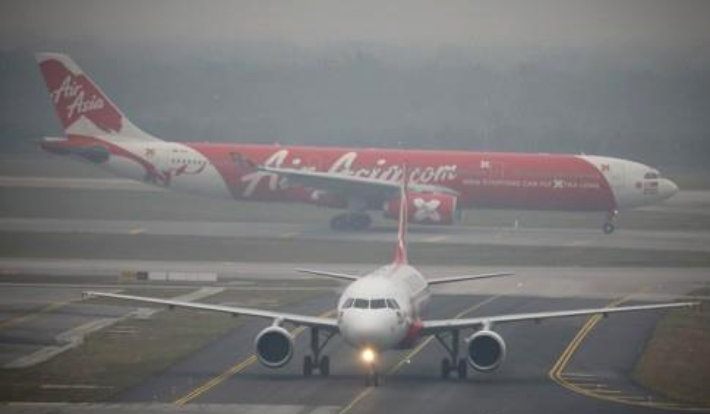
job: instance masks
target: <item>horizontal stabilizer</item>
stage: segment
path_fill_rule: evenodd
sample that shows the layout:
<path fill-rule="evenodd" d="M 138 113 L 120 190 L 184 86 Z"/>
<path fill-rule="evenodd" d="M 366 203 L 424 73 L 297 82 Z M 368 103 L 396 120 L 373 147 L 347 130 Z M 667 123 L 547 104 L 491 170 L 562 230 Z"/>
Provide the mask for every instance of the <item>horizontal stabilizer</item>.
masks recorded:
<path fill-rule="evenodd" d="M 490 274 L 466 275 L 454 276 L 448 277 L 436 278 L 428 280 L 428 284 L 431 285 L 451 283 L 464 281 L 484 279 L 493 278 L 497 277 L 510 276 L 514 273 L 488 273 Z"/>

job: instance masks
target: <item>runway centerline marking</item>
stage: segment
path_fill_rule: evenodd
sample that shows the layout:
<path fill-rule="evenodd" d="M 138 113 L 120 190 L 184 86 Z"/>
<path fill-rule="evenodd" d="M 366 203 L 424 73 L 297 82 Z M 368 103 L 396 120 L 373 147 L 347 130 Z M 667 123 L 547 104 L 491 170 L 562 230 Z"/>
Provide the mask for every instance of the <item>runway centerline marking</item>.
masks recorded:
<path fill-rule="evenodd" d="M 221 384 L 235 374 L 254 364 L 258 359 L 255 354 L 251 354 L 251 355 L 239 362 L 220 374 L 194 389 L 184 396 L 174 401 L 174 405 L 182 406 L 194 399 L 202 395 L 213 388 Z M 295 338 L 307 328 L 300 326 L 292 330 L 291 333 Z M 317 316 L 320 317 L 327 317 L 334 314 L 336 310 L 332 309 Z"/>
<path fill-rule="evenodd" d="M 391 375 L 395 373 L 425 348 L 434 338 L 434 336 L 430 336 L 411 351 L 388 371 L 387 370 L 387 375 Z M 361 401 L 375 390 L 375 387 L 368 387 L 355 396 L 351 402 L 338 412 L 338 414 L 344 414 L 350 411 Z M 455 315 L 453 319 L 458 319 L 473 311 L 474 311 L 500 297 L 502 295 L 494 295 L 474 305 Z"/>
<path fill-rule="evenodd" d="M 0 322 L 0 329 L 4 329 L 9 327 L 15 325 L 26 322 L 39 316 L 50 312 L 72 303 L 75 300 L 66 300 L 68 301 L 57 302 L 51 303 L 35 311 L 28 312 L 18 316 L 8 319 L 4 321 Z"/>
<path fill-rule="evenodd" d="M 572 357 L 592 330 L 604 316 L 599 314 L 589 318 L 565 349 L 548 373 L 548 377 L 554 382 L 563 387 L 578 394 L 591 398 L 629 405 L 660 409 L 672 409 L 677 410 L 707 412 L 709 408 L 685 406 L 671 401 L 658 402 L 648 399 L 634 398 L 619 391 L 618 396 L 614 389 L 606 388 L 599 389 L 588 387 L 590 383 L 579 377 L 582 373 L 577 372 L 566 374 L 564 370 Z M 605 307 L 612 308 L 630 300 L 637 293 L 635 293 L 608 303 Z M 580 384 L 569 380 L 582 382 Z M 642 289 L 639 293 L 646 289 Z M 577 378 L 570 378 L 576 376 Z"/>

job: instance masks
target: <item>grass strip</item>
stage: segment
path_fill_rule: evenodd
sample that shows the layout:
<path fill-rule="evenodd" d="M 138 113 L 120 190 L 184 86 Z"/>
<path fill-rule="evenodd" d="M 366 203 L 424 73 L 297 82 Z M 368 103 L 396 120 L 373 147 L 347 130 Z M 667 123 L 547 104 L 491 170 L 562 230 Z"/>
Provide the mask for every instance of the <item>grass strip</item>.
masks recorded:
<path fill-rule="evenodd" d="M 646 388 L 677 401 L 710 407 L 710 311 L 710 300 L 704 300 L 701 310 L 685 309 L 669 311 L 660 321 L 633 371 L 633 379 Z M 692 295 L 705 296 L 710 295 L 710 287 L 694 291 Z"/>

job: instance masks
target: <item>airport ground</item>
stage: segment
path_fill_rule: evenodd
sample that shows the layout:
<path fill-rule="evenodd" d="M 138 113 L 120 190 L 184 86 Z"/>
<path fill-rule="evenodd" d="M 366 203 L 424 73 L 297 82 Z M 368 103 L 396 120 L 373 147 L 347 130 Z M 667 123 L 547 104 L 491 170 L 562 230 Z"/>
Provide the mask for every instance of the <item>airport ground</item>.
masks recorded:
<path fill-rule="evenodd" d="M 306 206 L 278 206 L 225 203 L 152 190 L 77 167 L 30 157 L 0 168 L 0 382 L 3 413 L 160 412 L 279 412 L 283 413 L 370 412 L 643 412 L 703 410 L 703 402 L 687 402 L 641 385 L 637 365 L 647 354 L 646 347 L 670 319 L 689 321 L 688 314 L 642 313 L 596 318 L 579 318 L 502 326 L 498 330 L 508 344 L 508 358 L 500 370 L 491 374 L 471 373 L 467 381 L 440 380 L 439 365 L 444 352 L 435 340 L 424 341 L 415 349 L 383 354 L 384 385 L 366 389 L 355 352 L 336 337 L 328 346 L 332 376 L 303 379 L 299 368 L 307 347 L 304 334 L 297 337 L 295 358 L 283 369 L 273 370 L 260 366 L 253 356 L 253 339 L 266 322 L 197 312 L 174 311 L 97 299 L 82 300 L 81 291 L 101 290 L 321 314 L 332 311 L 342 283 L 294 274 L 292 267 L 307 266 L 362 274 L 390 259 L 395 225 L 379 220 L 374 232 L 352 234 L 331 232 L 326 228 L 330 212 Z M 601 235 L 598 215 L 515 212 L 470 212 L 464 226 L 447 228 L 415 227 L 412 232 L 412 261 L 431 277 L 512 269 L 514 277 L 444 286 L 435 290 L 431 318 L 455 317 L 687 299 L 689 294 L 702 300 L 710 283 L 710 194 L 702 191 L 683 192 L 663 206 L 622 214 L 617 234 Z M 138 270 L 217 274 L 214 282 L 157 282 L 131 278 Z M 707 361 L 696 359 L 700 373 L 685 376 L 707 383 Z M 697 336 L 686 344 L 701 353 L 709 338 Z M 668 359 L 681 358 L 684 352 L 660 349 Z M 706 310 L 697 314 L 707 324 Z"/>

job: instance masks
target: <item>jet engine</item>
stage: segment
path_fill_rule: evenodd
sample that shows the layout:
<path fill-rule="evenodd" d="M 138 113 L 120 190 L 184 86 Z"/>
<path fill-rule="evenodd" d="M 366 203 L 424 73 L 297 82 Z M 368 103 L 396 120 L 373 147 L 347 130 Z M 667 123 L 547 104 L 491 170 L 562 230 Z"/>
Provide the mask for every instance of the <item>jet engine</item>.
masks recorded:
<path fill-rule="evenodd" d="M 482 372 L 491 372 L 497 369 L 501 365 L 505 358 L 506 352 L 506 346 L 504 341 L 500 335 L 492 331 L 487 330 L 483 330 L 475 333 L 466 340 L 468 344 L 467 349 L 469 364 L 476 370 Z"/>
<path fill-rule="evenodd" d="M 457 198 L 455 195 L 431 192 L 422 193 L 412 192 L 407 195 L 407 212 L 409 223 L 436 225 L 449 225 L 460 219 L 460 212 L 456 210 Z M 385 202 L 383 209 L 385 218 L 399 220 L 399 209 L 400 201 L 399 197 Z"/>
<path fill-rule="evenodd" d="M 255 340 L 256 355 L 261 363 L 265 366 L 271 368 L 278 368 L 287 364 L 293 356 L 294 344 L 294 338 L 287 330 L 279 326 L 270 326 L 259 333 Z"/>

